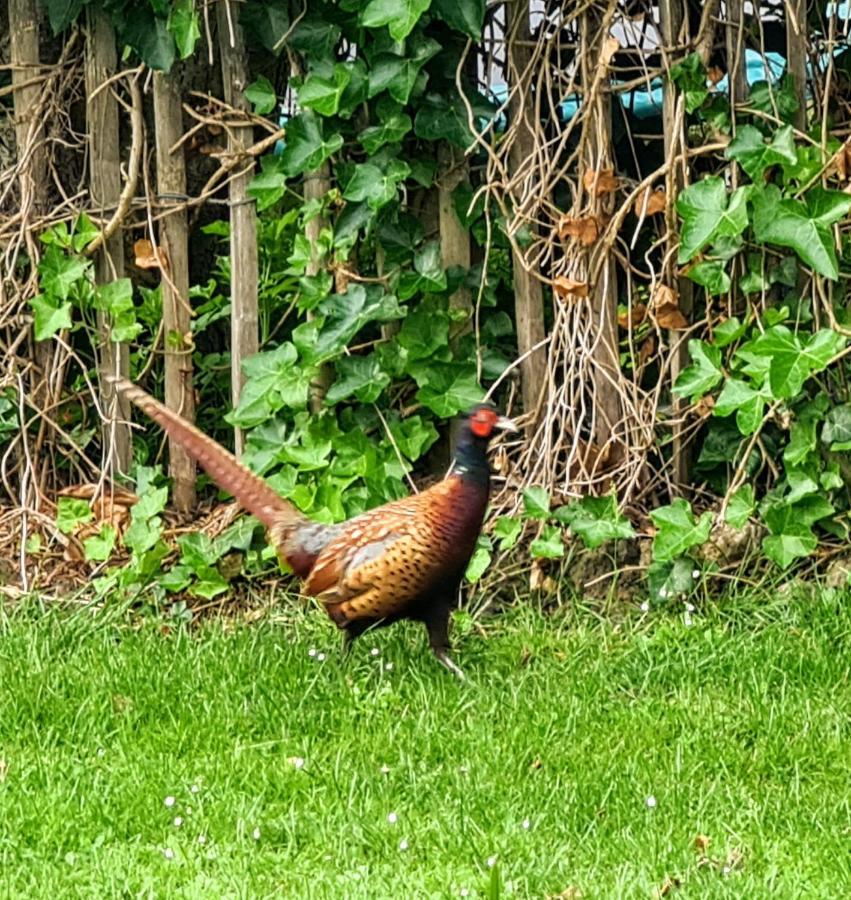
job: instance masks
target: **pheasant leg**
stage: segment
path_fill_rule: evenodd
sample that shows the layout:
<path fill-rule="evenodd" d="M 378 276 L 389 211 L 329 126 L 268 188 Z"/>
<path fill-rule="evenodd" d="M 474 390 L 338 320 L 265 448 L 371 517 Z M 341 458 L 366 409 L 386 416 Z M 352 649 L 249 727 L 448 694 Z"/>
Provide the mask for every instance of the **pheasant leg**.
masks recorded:
<path fill-rule="evenodd" d="M 448 653 L 448 637 L 449 607 L 442 605 L 432 609 L 424 620 L 428 632 L 430 648 L 438 661 L 449 671 L 462 681 L 467 679 L 463 671 L 451 658 Z"/>

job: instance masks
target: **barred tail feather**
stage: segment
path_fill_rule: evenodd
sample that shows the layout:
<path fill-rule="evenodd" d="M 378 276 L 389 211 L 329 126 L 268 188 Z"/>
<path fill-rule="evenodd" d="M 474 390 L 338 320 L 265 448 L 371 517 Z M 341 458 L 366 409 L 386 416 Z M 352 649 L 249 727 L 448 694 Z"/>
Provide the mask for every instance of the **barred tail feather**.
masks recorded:
<path fill-rule="evenodd" d="M 279 495 L 260 478 L 245 466 L 230 452 L 196 428 L 177 413 L 169 409 L 140 388 L 123 378 L 108 375 L 104 378 L 118 391 L 148 415 L 204 469 L 220 488 L 232 494 L 243 507 L 254 515 L 268 528 L 302 521 L 304 517 L 293 505 Z"/>

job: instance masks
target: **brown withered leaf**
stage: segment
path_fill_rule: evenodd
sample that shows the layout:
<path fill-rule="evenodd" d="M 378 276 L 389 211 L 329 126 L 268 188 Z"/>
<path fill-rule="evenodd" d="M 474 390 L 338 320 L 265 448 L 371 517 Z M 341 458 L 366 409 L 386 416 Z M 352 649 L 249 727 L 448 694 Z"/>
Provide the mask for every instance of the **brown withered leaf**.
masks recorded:
<path fill-rule="evenodd" d="M 634 211 L 636 216 L 640 217 L 643 215 L 649 216 L 665 212 L 667 201 L 667 196 L 664 189 L 654 190 L 648 188 L 635 200 Z"/>
<path fill-rule="evenodd" d="M 636 303 L 628 310 L 618 314 L 618 323 L 621 328 L 625 330 L 629 329 L 630 325 L 634 328 L 640 325 L 644 320 L 647 314 L 647 308 L 645 304 L 640 303 Z"/>
<path fill-rule="evenodd" d="M 847 181 L 851 175 L 851 142 L 846 142 L 839 150 L 834 158 L 834 162 L 838 176 L 841 181 Z"/>
<path fill-rule="evenodd" d="M 724 71 L 720 68 L 716 66 L 707 67 L 706 76 L 708 81 L 714 85 L 719 83 L 724 77 Z"/>
<path fill-rule="evenodd" d="M 146 239 L 138 239 L 133 245 L 135 265 L 139 268 L 144 269 L 157 269 L 168 268 L 168 261 L 165 252 L 162 247 L 155 250 L 151 242 Z"/>
<path fill-rule="evenodd" d="M 654 892 L 656 897 L 664 897 L 669 895 L 674 890 L 680 887 L 683 881 L 677 876 L 668 876 L 662 884 Z"/>
<path fill-rule="evenodd" d="M 561 300 L 588 298 L 589 288 L 588 283 L 575 281 L 565 276 L 557 276 L 553 282 L 553 286 L 556 294 Z"/>
<path fill-rule="evenodd" d="M 703 395 L 695 404 L 694 408 L 697 414 L 702 418 L 707 418 L 712 412 L 716 401 L 712 395 Z"/>
<path fill-rule="evenodd" d="M 583 185 L 587 191 L 594 193 L 595 196 L 599 196 L 616 191 L 618 187 L 618 180 L 612 168 L 608 168 L 598 171 L 587 168 L 583 174 Z"/>
<path fill-rule="evenodd" d="M 604 40 L 601 48 L 600 57 L 601 65 L 608 66 L 615 54 L 621 47 L 620 43 L 616 37 L 611 35 Z"/>
<path fill-rule="evenodd" d="M 709 836 L 702 834 L 698 834 L 693 841 L 693 845 L 695 850 L 700 853 L 705 853 L 711 843 L 711 839 Z"/>
<path fill-rule="evenodd" d="M 581 900 L 583 895 L 580 889 L 574 885 L 570 885 L 558 894 L 549 895 L 546 900 Z"/>
<path fill-rule="evenodd" d="M 688 323 L 679 308 L 677 295 L 669 285 L 659 284 L 653 296 L 653 306 L 654 316 L 658 324 L 662 328 L 674 330 L 680 330 L 688 327 Z"/>
<path fill-rule="evenodd" d="M 656 349 L 656 341 L 655 336 L 651 335 L 643 342 L 639 350 L 638 361 L 639 367 L 643 367 L 654 356 Z"/>
<path fill-rule="evenodd" d="M 558 234 L 560 239 L 573 238 L 577 240 L 584 246 L 590 246 L 597 241 L 599 234 L 599 224 L 597 218 L 592 216 L 582 217 L 575 217 L 563 216 L 560 220 L 558 226 Z"/>

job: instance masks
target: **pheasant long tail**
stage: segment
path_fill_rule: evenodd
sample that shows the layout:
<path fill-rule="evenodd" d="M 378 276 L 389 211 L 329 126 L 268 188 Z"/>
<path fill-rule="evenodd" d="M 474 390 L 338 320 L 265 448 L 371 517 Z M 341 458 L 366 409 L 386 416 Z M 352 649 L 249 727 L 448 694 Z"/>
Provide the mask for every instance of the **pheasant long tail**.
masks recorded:
<path fill-rule="evenodd" d="M 268 528 L 295 525 L 305 521 L 305 517 L 290 503 L 280 496 L 259 477 L 238 461 L 235 456 L 215 441 L 205 435 L 177 413 L 169 409 L 147 393 L 126 379 L 109 375 L 105 378 L 113 387 L 137 406 L 153 420 L 195 460 L 210 476 L 220 488 L 232 494 L 243 507 L 254 515 Z"/>

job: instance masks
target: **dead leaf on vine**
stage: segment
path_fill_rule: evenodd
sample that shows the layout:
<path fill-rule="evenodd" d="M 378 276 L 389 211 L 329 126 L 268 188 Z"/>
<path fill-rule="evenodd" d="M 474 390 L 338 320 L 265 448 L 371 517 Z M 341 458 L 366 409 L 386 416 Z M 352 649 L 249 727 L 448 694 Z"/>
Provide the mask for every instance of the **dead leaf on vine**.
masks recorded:
<path fill-rule="evenodd" d="M 618 187 L 618 180 L 614 173 L 614 169 L 609 168 L 598 171 L 588 168 L 583 174 L 583 185 L 585 189 L 598 197 L 602 195 L 616 191 Z"/>
<path fill-rule="evenodd" d="M 649 216 L 665 212 L 667 201 L 667 196 L 665 190 L 661 189 L 653 191 L 648 187 L 639 197 L 635 202 L 634 208 L 635 216 L 640 217 L 643 215 Z"/>
<path fill-rule="evenodd" d="M 724 71 L 720 68 L 716 66 L 707 67 L 706 76 L 708 81 L 714 85 L 718 84 L 724 77 Z"/>
<path fill-rule="evenodd" d="M 556 294 L 562 300 L 587 298 L 589 293 L 589 287 L 587 283 L 583 282 L 575 281 L 565 276 L 557 276 L 552 283 Z"/>
<path fill-rule="evenodd" d="M 576 218 L 563 215 L 558 224 L 558 235 L 563 241 L 567 238 L 576 238 L 583 246 L 589 246 L 596 242 L 599 235 L 599 226 L 597 218 L 592 216 Z"/>
<path fill-rule="evenodd" d="M 610 36 L 606 38 L 601 47 L 600 59 L 602 66 L 608 66 L 615 54 L 620 49 L 621 45 L 617 38 L 613 36 Z"/>
<path fill-rule="evenodd" d="M 168 268 L 168 260 L 163 248 L 159 248 L 155 249 L 150 241 L 146 239 L 138 239 L 133 246 L 136 267 L 143 269 L 159 269 Z"/>
<path fill-rule="evenodd" d="M 639 367 L 643 367 L 653 356 L 656 350 L 656 342 L 655 337 L 651 335 L 643 342 L 639 350 L 638 361 Z"/>
<path fill-rule="evenodd" d="M 700 418 L 707 418 L 713 411 L 715 404 L 715 398 L 711 395 L 703 395 L 695 404 L 694 409 Z"/>
<path fill-rule="evenodd" d="M 846 142 L 839 150 L 834 158 L 834 162 L 838 176 L 841 181 L 847 181 L 851 175 L 851 142 Z"/>
<path fill-rule="evenodd" d="M 674 290 L 669 286 L 660 283 L 653 296 L 653 302 L 654 316 L 658 324 L 662 328 L 674 330 L 680 330 L 688 327 L 688 323 L 678 306 L 678 299 Z"/>
<path fill-rule="evenodd" d="M 630 309 L 618 314 L 618 324 L 622 329 L 627 330 L 631 327 L 635 328 L 643 322 L 647 314 L 646 304 L 636 303 Z"/>

